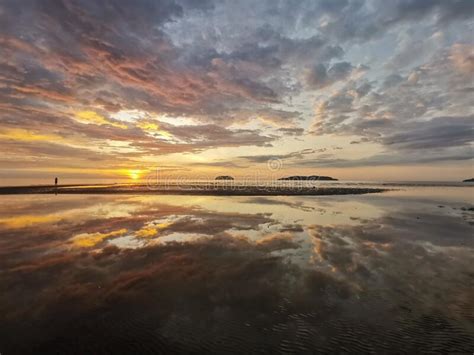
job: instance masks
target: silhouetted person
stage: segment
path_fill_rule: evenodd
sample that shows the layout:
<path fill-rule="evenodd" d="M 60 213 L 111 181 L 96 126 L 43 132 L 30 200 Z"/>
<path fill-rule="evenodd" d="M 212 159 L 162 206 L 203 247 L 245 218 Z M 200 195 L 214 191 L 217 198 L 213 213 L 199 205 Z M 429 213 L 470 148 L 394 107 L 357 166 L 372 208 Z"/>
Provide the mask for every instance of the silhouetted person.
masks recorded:
<path fill-rule="evenodd" d="M 56 176 L 55 181 L 55 186 L 59 185 L 58 184 L 58 179 Z"/>

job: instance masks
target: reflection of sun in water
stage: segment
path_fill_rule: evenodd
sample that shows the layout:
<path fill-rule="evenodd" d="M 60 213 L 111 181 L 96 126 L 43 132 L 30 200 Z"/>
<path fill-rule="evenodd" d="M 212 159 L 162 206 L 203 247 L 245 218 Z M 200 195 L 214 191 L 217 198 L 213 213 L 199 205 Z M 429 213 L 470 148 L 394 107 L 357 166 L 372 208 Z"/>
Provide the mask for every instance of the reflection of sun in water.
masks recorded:
<path fill-rule="evenodd" d="M 128 176 L 133 180 L 138 180 L 140 178 L 141 172 L 140 170 L 128 170 Z"/>

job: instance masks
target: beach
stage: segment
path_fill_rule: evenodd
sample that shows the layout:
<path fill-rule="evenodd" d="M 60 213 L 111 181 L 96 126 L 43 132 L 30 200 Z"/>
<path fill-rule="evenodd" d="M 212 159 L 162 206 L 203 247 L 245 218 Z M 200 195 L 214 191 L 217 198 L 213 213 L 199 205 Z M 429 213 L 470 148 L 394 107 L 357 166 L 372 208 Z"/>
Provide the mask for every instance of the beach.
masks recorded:
<path fill-rule="evenodd" d="M 93 354 L 474 354 L 474 106 L 474 0 L 307 0 L 297 1 L 133 0 L 0 1 L 0 269 L 0 355 Z"/>
<path fill-rule="evenodd" d="M 315 196 L 217 196 L 140 193 L 55 193 L 0 195 L 0 351 L 5 354 L 62 353 L 147 353 L 180 352 L 184 353 L 267 352 L 275 353 L 354 352 L 361 353 L 470 352 L 474 347 L 474 306 L 472 294 L 474 256 L 472 188 L 465 186 L 409 186 L 400 184 L 381 193 Z"/>
<path fill-rule="evenodd" d="M 389 190 L 381 187 L 328 186 L 320 182 L 310 183 L 290 183 L 274 182 L 257 184 L 208 181 L 195 183 L 191 182 L 182 183 L 178 182 L 174 182 L 169 184 L 127 184 L 61 185 L 57 186 L 53 185 L 41 186 L 18 186 L 0 187 L 0 195 L 15 194 L 138 194 L 206 195 L 243 196 L 275 196 L 308 195 L 340 195 L 355 194 L 378 193 Z"/>

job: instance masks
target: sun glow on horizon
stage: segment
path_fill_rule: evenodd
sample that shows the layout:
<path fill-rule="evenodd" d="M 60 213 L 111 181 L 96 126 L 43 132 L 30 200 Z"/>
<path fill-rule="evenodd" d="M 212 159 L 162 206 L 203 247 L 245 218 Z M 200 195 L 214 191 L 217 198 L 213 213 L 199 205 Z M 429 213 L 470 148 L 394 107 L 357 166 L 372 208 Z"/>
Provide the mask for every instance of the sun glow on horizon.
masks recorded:
<path fill-rule="evenodd" d="M 143 171 L 138 169 L 127 170 L 127 176 L 128 174 L 129 178 L 136 181 L 137 180 L 139 180 L 142 175 Z"/>

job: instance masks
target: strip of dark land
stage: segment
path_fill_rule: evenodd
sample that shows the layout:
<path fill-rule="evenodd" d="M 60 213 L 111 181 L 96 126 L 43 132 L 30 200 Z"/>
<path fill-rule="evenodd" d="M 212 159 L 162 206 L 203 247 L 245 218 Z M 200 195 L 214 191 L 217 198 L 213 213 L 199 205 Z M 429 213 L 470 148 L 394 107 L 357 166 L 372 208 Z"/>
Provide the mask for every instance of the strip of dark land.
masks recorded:
<path fill-rule="evenodd" d="M 223 185 L 205 185 L 207 186 L 189 184 L 180 186 L 176 185 L 170 186 L 127 185 L 72 185 L 50 186 L 29 186 L 7 187 L 0 187 L 0 195 L 15 194 L 159 194 L 200 195 L 246 196 L 254 196 L 263 195 L 267 196 L 290 195 L 340 195 L 357 194 L 378 193 L 386 191 L 389 189 L 361 187 L 330 187 L 308 186 L 253 186 L 231 185 L 227 186 Z"/>

